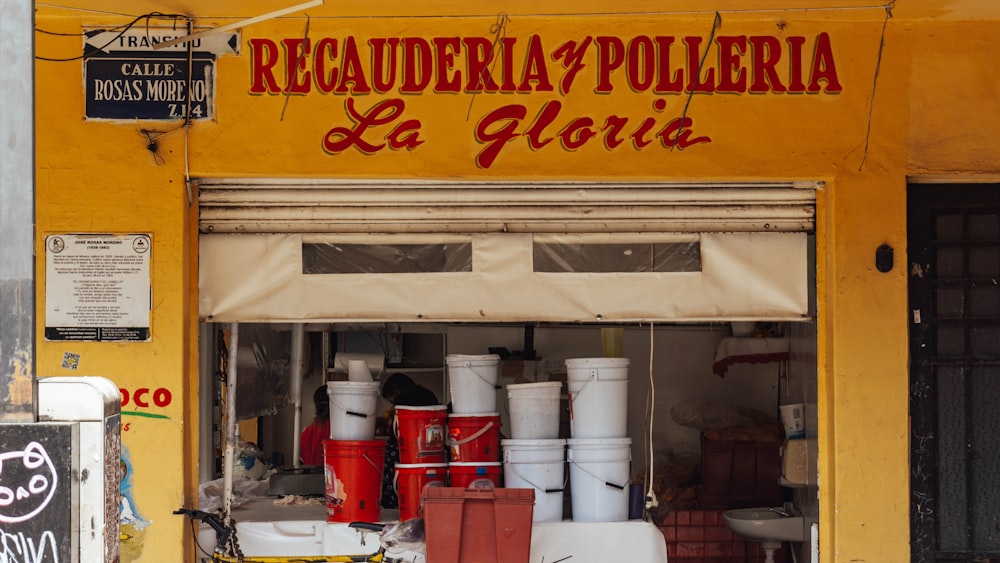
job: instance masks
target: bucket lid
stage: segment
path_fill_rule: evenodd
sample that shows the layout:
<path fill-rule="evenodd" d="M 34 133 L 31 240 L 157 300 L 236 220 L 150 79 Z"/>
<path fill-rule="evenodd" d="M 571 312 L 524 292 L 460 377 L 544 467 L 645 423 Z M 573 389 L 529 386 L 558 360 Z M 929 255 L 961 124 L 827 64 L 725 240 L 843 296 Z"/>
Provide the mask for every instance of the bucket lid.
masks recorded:
<path fill-rule="evenodd" d="M 395 406 L 395 410 L 400 411 L 400 410 L 423 411 L 434 411 L 447 410 L 447 406 L 445 405 L 416 406 L 400 405 Z"/>
<path fill-rule="evenodd" d="M 469 467 L 500 466 L 502 462 L 496 461 L 498 462 L 454 462 L 450 463 L 450 467 Z"/>
<path fill-rule="evenodd" d="M 324 439 L 323 442 L 335 447 L 385 447 L 388 441 L 384 439 L 364 440 L 344 440 Z"/>
<path fill-rule="evenodd" d="M 500 356 L 496 354 L 479 355 L 450 354 L 445 356 L 446 363 L 450 364 L 453 363 L 459 363 L 481 361 L 497 362 L 500 360 Z"/>
<path fill-rule="evenodd" d="M 334 389 L 342 391 L 344 390 L 367 391 L 373 390 L 378 391 L 380 383 L 375 381 L 330 381 L 326 383 L 328 391 Z"/>
<path fill-rule="evenodd" d="M 612 357 L 590 357 L 588 358 L 573 358 L 565 360 L 565 365 L 570 368 L 605 367 L 628 367 L 630 363 L 630 358 Z"/>
<path fill-rule="evenodd" d="M 492 412 L 490 413 L 452 413 L 448 415 L 448 419 L 465 418 L 493 418 L 501 416 L 498 412 Z"/>
<path fill-rule="evenodd" d="M 500 442 L 502 447 L 538 447 L 536 448 L 564 447 L 566 443 L 566 439 L 504 439 Z"/>
<path fill-rule="evenodd" d="M 510 384 L 505 387 L 509 391 L 536 389 L 558 387 L 562 387 L 562 381 L 546 381 L 544 382 L 516 384 Z"/>
<path fill-rule="evenodd" d="M 416 464 L 398 464 L 398 463 L 393 466 L 397 469 L 417 469 L 444 468 L 449 465 L 446 463 L 438 463 Z"/>
<path fill-rule="evenodd" d="M 589 448 L 587 447 L 630 446 L 632 442 L 631 438 L 613 438 L 585 439 L 580 438 L 578 439 L 567 439 L 567 445 L 572 448 L 576 447 Z"/>

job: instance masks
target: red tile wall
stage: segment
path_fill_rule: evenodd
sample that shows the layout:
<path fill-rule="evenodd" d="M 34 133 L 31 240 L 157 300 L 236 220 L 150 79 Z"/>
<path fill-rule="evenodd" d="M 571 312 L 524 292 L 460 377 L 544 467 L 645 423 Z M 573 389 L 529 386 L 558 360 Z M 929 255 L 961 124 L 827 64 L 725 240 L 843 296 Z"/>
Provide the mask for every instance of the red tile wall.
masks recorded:
<path fill-rule="evenodd" d="M 668 562 L 673 563 L 763 563 L 765 556 L 759 542 L 748 541 L 730 531 L 722 517 L 723 510 L 676 510 L 669 513 L 658 526 L 666 541 Z M 775 561 L 785 561 L 782 550 L 775 552 Z"/>

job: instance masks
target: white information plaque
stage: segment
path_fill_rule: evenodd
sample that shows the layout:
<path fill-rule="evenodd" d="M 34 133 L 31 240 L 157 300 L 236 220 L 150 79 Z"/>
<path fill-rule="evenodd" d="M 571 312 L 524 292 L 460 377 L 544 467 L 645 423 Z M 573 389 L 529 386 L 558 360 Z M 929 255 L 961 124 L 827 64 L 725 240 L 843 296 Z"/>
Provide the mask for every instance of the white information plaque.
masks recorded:
<path fill-rule="evenodd" d="M 116 235 L 112 234 L 59 234 L 46 237 L 45 337 L 46 341 L 121 341 L 142 342 L 150 340 L 151 289 L 150 268 L 151 238 L 149 234 Z"/>

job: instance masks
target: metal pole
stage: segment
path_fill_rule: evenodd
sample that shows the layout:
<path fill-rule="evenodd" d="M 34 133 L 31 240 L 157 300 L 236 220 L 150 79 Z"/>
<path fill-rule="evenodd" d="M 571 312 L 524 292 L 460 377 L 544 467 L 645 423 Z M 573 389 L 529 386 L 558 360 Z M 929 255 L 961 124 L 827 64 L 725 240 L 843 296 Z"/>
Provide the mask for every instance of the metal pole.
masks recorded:
<path fill-rule="evenodd" d="M 37 386 L 35 379 L 35 328 L 34 239 L 34 62 L 33 57 L 34 3 L 21 0 L 0 0 L 0 52 L 4 56 L 5 76 L 0 82 L 0 207 L 0 422 L 19 423 L 34 422 L 36 418 Z"/>
<path fill-rule="evenodd" d="M 237 441 L 236 402 L 237 376 L 238 372 L 237 361 L 239 338 L 239 323 L 230 323 L 229 347 L 229 359 L 226 384 L 226 408 L 223 481 L 223 517 L 228 524 L 231 520 L 231 510 L 235 456 L 235 449 Z"/>
<path fill-rule="evenodd" d="M 294 406 L 293 421 L 293 467 L 300 467 L 301 445 L 299 439 L 299 434 L 302 429 L 302 392 L 304 345 L 304 323 L 296 323 L 292 325 L 291 344 L 291 394 Z"/>

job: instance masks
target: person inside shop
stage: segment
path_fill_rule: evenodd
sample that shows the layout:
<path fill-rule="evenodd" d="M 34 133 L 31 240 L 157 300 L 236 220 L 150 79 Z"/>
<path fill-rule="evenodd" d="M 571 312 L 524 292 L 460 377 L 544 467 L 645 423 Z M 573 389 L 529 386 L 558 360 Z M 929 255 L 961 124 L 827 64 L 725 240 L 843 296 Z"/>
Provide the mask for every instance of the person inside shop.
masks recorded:
<path fill-rule="evenodd" d="M 312 466 L 320 466 L 324 465 L 323 440 L 330 438 L 330 421 L 329 398 L 325 383 L 315 390 L 313 397 L 316 413 L 312 422 L 300 433 L 300 461 L 303 465 Z"/>
<path fill-rule="evenodd" d="M 420 385 L 407 375 L 402 373 L 395 373 L 382 384 L 381 395 L 394 406 L 431 406 L 440 404 L 435 394 L 427 388 Z M 398 440 L 394 433 L 389 430 L 385 454 L 384 471 L 382 483 L 382 508 L 398 508 L 398 498 L 393 484 L 394 478 L 395 466 L 399 459 L 399 447 Z M 386 417 L 391 420 L 393 412 L 389 412 Z"/>

